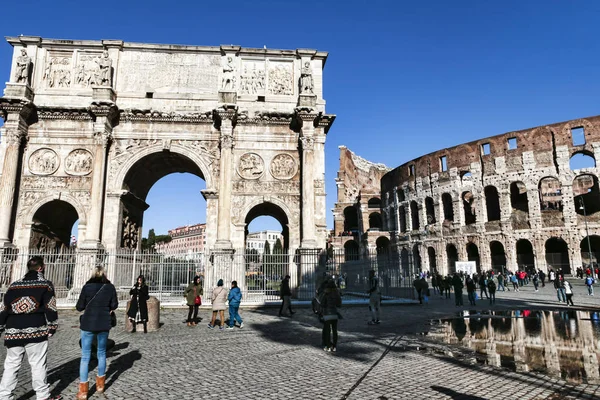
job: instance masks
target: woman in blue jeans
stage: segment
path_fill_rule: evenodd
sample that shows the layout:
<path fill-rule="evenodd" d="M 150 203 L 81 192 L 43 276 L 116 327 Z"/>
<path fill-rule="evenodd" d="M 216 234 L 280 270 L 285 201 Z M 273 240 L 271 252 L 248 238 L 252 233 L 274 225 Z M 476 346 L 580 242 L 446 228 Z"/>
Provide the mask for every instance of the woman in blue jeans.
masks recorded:
<path fill-rule="evenodd" d="M 98 370 L 96 381 L 96 392 L 104 393 L 106 366 L 106 350 L 108 337 L 111 326 L 111 315 L 118 306 L 116 290 L 113 284 L 107 279 L 103 268 L 99 265 L 95 270 L 93 276 L 83 287 L 80 296 L 76 305 L 76 309 L 83 312 L 80 318 L 80 327 L 82 354 L 80 366 L 80 378 L 79 391 L 77 395 L 77 400 L 84 400 L 88 398 L 89 385 L 88 381 L 89 363 L 91 356 L 92 344 L 95 337 L 97 341 L 97 348 Z"/>

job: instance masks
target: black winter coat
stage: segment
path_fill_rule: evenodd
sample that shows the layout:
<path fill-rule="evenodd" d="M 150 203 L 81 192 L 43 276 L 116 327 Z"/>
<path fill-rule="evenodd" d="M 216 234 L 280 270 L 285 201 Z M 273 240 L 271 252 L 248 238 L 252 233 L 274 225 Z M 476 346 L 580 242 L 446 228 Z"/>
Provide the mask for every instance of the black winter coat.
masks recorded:
<path fill-rule="evenodd" d="M 147 284 L 140 287 L 137 283 L 130 291 L 131 301 L 129 309 L 127 313 L 128 317 L 135 320 L 139 308 L 140 316 L 142 321 L 148 321 L 148 313 L 147 302 L 149 298 L 148 288 Z"/>
<path fill-rule="evenodd" d="M 107 280 L 102 281 L 100 278 L 92 278 L 83 287 L 79 298 L 75 308 L 79 311 L 84 311 L 80 319 L 80 329 L 85 331 L 96 332 L 109 331 L 111 328 L 111 321 L 110 312 L 116 310 L 118 306 L 117 294 L 114 285 Z"/>
<path fill-rule="evenodd" d="M 283 296 L 290 296 L 292 295 L 291 290 L 289 284 L 289 279 L 284 279 L 281 284 L 280 293 L 281 298 L 283 299 Z"/>

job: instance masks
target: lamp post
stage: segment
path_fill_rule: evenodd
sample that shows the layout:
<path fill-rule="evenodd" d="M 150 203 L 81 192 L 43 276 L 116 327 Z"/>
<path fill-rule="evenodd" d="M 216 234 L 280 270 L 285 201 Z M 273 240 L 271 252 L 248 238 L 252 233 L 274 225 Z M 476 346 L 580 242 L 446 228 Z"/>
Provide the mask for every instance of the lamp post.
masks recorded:
<path fill-rule="evenodd" d="M 586 235 L 588 247 L 588 252 L 590 269 L 592 273 L 592 277 L 594 274 L 594 266 L 592 263 L 592 253 L 590 239 L 588 230 L 587 217 L 585 206 L 582 196 L 579 198 L 580 204 L 580 205 L 579 209 L 583 211 L 585 227 L 586 231 Z"/>

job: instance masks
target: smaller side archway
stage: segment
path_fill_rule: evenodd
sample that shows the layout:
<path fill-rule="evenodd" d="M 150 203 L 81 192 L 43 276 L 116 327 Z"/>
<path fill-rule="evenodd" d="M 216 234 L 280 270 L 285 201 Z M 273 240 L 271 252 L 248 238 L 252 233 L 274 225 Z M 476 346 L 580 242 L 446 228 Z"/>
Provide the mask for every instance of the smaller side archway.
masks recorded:
<path fill-rule="evenodd" d="M 530 229 L 529 216 L 529 208 L 526 185 L 522 182 L 518 181 L 519 182 L 512 182 L 510 186 L 511 212 L 511 224 L 513 229 Z"/>
<path fill-rule="evenodd" d="M 466 248 L 468 261 L 473 261 L 477 264 L 476 265 L 477 272 L 481 272 L 480 257 L 479 251 L 477 245 L 471 242 L 466 245 Z"/>
<path fill-rule="evenodd" d="M 275 204 L 270 202 L 264 202 L 256 205 L 250 209 L 245 218 L 245 233 L 244 242 L 246 242 L 246 238 L 248 234 L 248 226 L 253 220 L 261 216 L 266 216 L 273 217 L 282 226 L 283 246 L 286 250 L 290 248 L 289 222 L 287 214 L 282 208 Z"/>
<path fill-rule="evenodd" d="M 353 206 L 348 206 L 343 210 L 344 216 L 344 232 L 357 231 L 358 229 L 358 214 L 356 208 Z"/>
<path fill-rule="evenodd" d="M 382 218 L 380 213 L 378 212 L 374 212 L 369 215 L 369 229 L 374 230 L 381 230 L 382 228 Z"/>
<path fill-rule="evenodd" d="M 501 214 L 499 198 L 498 190 L 495 186 L 489 185 L 484 188 L 486 202 L 487 220 L 490 221 L 497 221 L 501 219 Z"/>
<path fill-rule="evenodd" d="M 349 261 L 354 261 L 359 260 L 359 247 L 358 243 L 354 240 L 348 240 L 344 245 L 344 259 L 346 262 Z"/>
<path fill-rule="evenodd" d="M 447 266 L 448 274 L 453 275 L 456 271 L 456 265 L 455 265 L 459 258 L 458 256 L 458 252 L 456 246 L 452 244 L 448 244 L 446 247 L 447 262 Z"/>
<path fill-rule="evenodd" d="M 400 257 L 401 267 L 403 275 L 405 278 L 410 276 L 410 258 L 408 250 L 406 248 L 402 248 L 401 252 L 400 253 Z"/>
<path fill-rule="evenodd" d="M 491 262 L 492 270 L 497 271 L 503 271 L 506 266 L 506 256 L 504 246 L 501 242 L 497 241 L 491 241 L 490 244 L 490 248 Z"/>
<path fill-rule="evenodd" d="M 422 262 L 418 244 L 414 244 L 412 250 L 414 269 L 415 273 L 419 273 L 422 269 Z"/>
<path fill-rule="evenodd" d="M 381 207 L 381 201 L 378 197 L 374 197 L 368 200 L 368 208 L 371 209 L 380 209 Z"/>
<path fill-rule="evenodd" d="M 529 271 L 535 268 L 535 258 L 534 254 L 533 247 L 530 241 L 526 239 L 519 239 L 516 244 L 517 264 L 519 269 L 523 269 Z"/>
<path fill-rule="evenodd" d="M 547 240 L 545 244 L 545 256 L 548 269 L 552 269 L 555 271 L 562 271 L 562 273 L 567 274 L 571 272 L 569 252 L 568 244 L 562 238 L 556 237 L 552 237 Z"/>
<path fill-rule="evenodd" d="M 443 193 L 442 195 L 442 199 L 444 218 L 445 221 L 452 222 L 454 221 L 454 216 L 453 203 L 452 196 L 448 193 Z"/>
<path fill-rule="evenodd" d="M 473 194 L 469 191 L 465 191 L 467 192 L 463 192 L 462 196 L 463 207 L 465 219 L 465 224 L 470 225 L 476 223 L 475 200 Z"/>
<path fill-rule="evenodd" d="M 79 214 L 74 206 L 68 202 L 61 200 L 52 200 L 41 205 L 35 212 L 32 218 L 31 233 L 29 247 L 45 251 L 51 251 L 58 250 L 63 247 L 69 247 L 71 240 L 71 233 L 74 225 L 79 219 Z"/>
<path fill-rule="evenodd" d="M 427 224 L 432 224 L 436 223 L 436 217 L 435 210 L 434 201 L 432 197 L 426 197 L 425 200 Z"/>
<path fill-rule="evenodd" d="M 583 238 L 580 243 L 580 249 L 582 262 L 585 268 L 593 266 L 594 268 L 598 265 L 600 258 L 600 236 L 596 235 L 591 235 Z"/>
<path fill-rule="evenodd" d="M 390 246 L 390 241 L 387 237 L 383 236 L 380 236 L 376 241 L 376 251 L 378 256 L 389 255 L 391 247 Z"/>
<path fill-rule="evenodd" d="M 412 230 L 419 230 L 420 223 L 419 218 L 419 213 L 418 206 L 417 202 L 413 200 L 410 204 L 411 218 L 411 225 Z"/>
<path fill-rule="evenodd" d="M 573 181 L 573 185 L 574 205 L 576 213 L 583 216 L 591 216 L 599 211 L 600 211 L 600 188 L 598 183 L 598 179 L 595 175 L 589 174 L 584 174 L 576 177 Z"/>
<path fill-rule="evenodd" d="M 562 211 L 563 207 L 562 196 L 562 187 L 560 182 L 557 178 L 551 177 L 546 177 L 541 179 L 539 184 L 540 206 L 542 212 Z"/>
<path fill-rule="evenodd" d="M 428 247 L 427 251 L 428 255 L 429 266 L 431 273 L 438 273 L 437 268 L 436 255 L 435 248 L 431 247 Z"/>

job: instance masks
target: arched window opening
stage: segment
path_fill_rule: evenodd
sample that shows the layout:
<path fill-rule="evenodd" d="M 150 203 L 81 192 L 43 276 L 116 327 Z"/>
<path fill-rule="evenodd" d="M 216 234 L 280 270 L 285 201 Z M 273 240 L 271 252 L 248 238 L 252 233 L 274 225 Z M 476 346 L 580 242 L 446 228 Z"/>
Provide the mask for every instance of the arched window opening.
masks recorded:
<path fill-rule="evenodd" d="M 570 274 L 571 272 L 568 244 L 561 238 L 554 237 L 547 240 L 545 244 L 545 256 L 548 270 L 552 269 L 556 272 L 561 272 L 565 274 Z"/>
<path fill-rule="evenodd" d="M 463 206 L 465 218 L 465 224 L 468 225 L 476 223 L 476 214 L 475 199 L 473 195 L 470 191 L 465 191 L 467 192 L 463 192 L 462 197 Z"/>
<path fill-rule="evenodd" d="M 381 236 L 376 241 L 376 249 L 378 264 L 378 268 L 386 267 L 391 258 L 391 253 L 390 240 L 386 237 Z"/>
<path fill-rule="evenodd" d="M 79 216 L 75 208 L 70 204 L 61 200 L 53 200 L 41 206 L 35 213 L 32 221 L 30 243 L 30 248 L 45 252 L 57 252 L 70 247 L 72 242 L 71 235 Z"/>
<path fill-rule="evenodd" d="M 434 202 L 433 198 L 429 197 L 426 197 L 425 202 L 427 218 L 427 224 L 433 224 L 436 222 L 435 211 Z"/>
<path fill-rule="evenodd" d="M 453 275 L 456 271 L 456 265 L 455 265 L 459 258 L 458 257 L 458 252 L 456 248 L 453 244 L 448 244 L 446 247 L 447 262 L 447 266 L 448 274 Z"/>
<path fill-rule="evenodd" d="M 411 216 L 411 220 L 412 230 L 419 230 L 420 223 L 419 220 L 419 213 L 418 206 L 417 202 L 413 200 L 410 204 Z"/>
<path fill-rule="evenodd" d="M 589 235 L 589 243 L 588 241 L 588 237 L 583 238 L 580 243 L 580 249 L 584 272 L 587 267 L 594 269 L 598 266 L 600 258 L 600 236 L 594 235 Z"/>
<path fill-rule="evenodd" d="M 344 232 L 358 232 L 358 214 L 356 208 L 353 206 L 349 206 L 344 209 Z"/>
<path fill-rule="evenodd" d="M 399 213 L 400 231 L 403 232 L 407 232 L 407 231 L 406 210 L 404 206 L 400 206 L 399 209 Z"/>
<path fill-rule="evenodd" d="M 517 262 L 518 268 L 523 270 L 530 271 L 535 269 L 535 259 L 532 245 L 530 241 L 526 239 L 519 239 L 516 244 Z"/>
<path fill-rule="evenodd" d="M 453 203 L 452 196 L 448 193 L 443 193 L 442 195 L 442 199 L 444 216 L 444 220 L 449 222 L 453 222 L 454 220 L 454 216 Z"/>
<path fill-rule="evenodd" d="M 562 211 L 563 207 L 562 196 L 562 190 L 560 181 L 556 178 L 551 177 L 547 177 L 540 180 L 539 188 L 540 198 L 540 205 L 541 211 Z"/>
<path fill-rule="evenodd" d="M 397 188 L 397 194 L 399 203 L 400 202 L 402 202 L 406 200 L 405 198 L 405 194 L 403 189 L 401 188 Z"/>
<path fill-rule="evenodd" d="M 477 245 L 474 243 L 468 243 L 466 247 L 468 261 L 472 261 L 476 263 L 476 268 L 477 272 L 481 272 L 480 257 L 479 251 Z"/>
<path fill-rule="evenodd" d="M 589 168 L 596 168 L 596 163 L 595 159 L 591 153 L 587 152 L 578 152 L 574 153 L 570 159 L 570 170 L 577 170 Z"/>
<path fill-rule="evenodd" d="M 369 215 L 369 229 L 372 230 L 381 230 L 382 228 L 382 220 L 381 216 L 379 212 L 374 212 Z"/>
<path fill-rule="evenodd" d="M 422 269 L 422 264 L 421 257 L 418 245 L 416 244 L 415 244 L 412 249 L 414 268 L 415 273 L 419 273 Z"/>
<path fill-rule="evenodd" d="M 501 216 L 500 204 L 499 199 L 498 191 L 496 187 L 490 185 L 485 187 L 484 190 L 486 201 L 486 205 L 487 215 L 488 221 L 496 221 L 500 220 Z"/>
<path fill-rule="evenodd" d="M 249 240 L 255 241 L 258 233 L 260 243 L 264 243 L 264 249 L 268 246 L 271 254 L 274 254 L 275 246 L 277 246 L 278 251 L 289 249 L 289 239 L 288 218 L 284 211 L 277 205 L 269 202 L 264 202 L 253 207 L 248 213 L 245 219 L 246 226 L 245 231 L 245 241 L 247 245 Z M 263 249 L 260 254 L 265 254 L 268 252 Z"/>
<path fill-rule="evenodd" d="M 410 268 L 410 258 L 408 250 L 406 248 L 402 248 L 400 256 L 401 266 L 404 278 L 409 277 L 411 273 Z"/>
<path fill-rule="evenodd" d="M 433 274 L 438 273 L 437 269 L 436 254 L 435 249 L 432 247 L 428 247 L 427 251 L 428 253 L 428 257 L 430 272 Z"/>
<path fill-rule="evenodd" d="M 576 177 L 573 182 L 573 186 L 574 204 L 576 213 L 580 215 L 591 216 L 599 211 L 600 211 L 600 191 L 597 176 L 589 174 L 585 174 Z"/>
<path fill-rule="evenodd" d="M 497 241 L 491 241 L 490 244 L 490 249 L 492 269 L 495 271 L 499 271 L 501 272 L 505 270 L 506 264 L 506 256 L 504 247 L 502 243 Z"/>
<path fill-rule="evenodd" d="M 379 209 L 381 206 L 381 201 L 379 198 L 375 197 L 372 198 L 368 200 L 368 208 L 371 209 Z"/>
<path fill-rule="evenodd" d="M 354 261 L 359 260 L 359 246 L 357 242 L 353 240 L 348 240 L 344 245 L 344 258 L 346 262 L 349 261 Z"/>
<path fill-rule="evenodd" d="M 470 171 L 461 171 L 460 174 L 461 182 L 466 183 L 466 182 L 470 182 L 472 179 L 472 175 Z"/>

